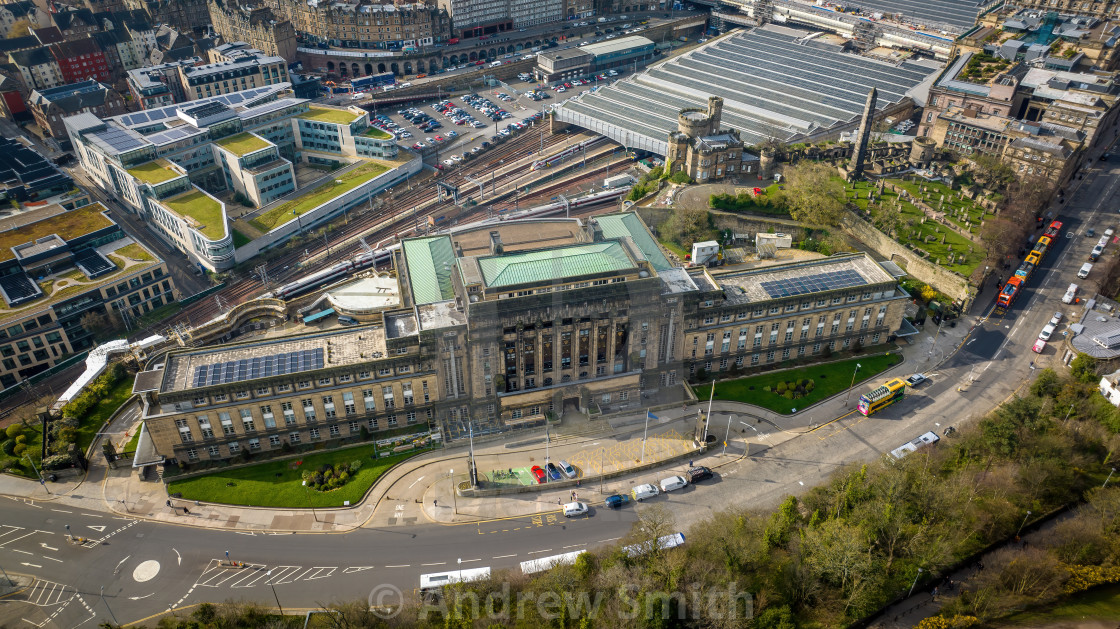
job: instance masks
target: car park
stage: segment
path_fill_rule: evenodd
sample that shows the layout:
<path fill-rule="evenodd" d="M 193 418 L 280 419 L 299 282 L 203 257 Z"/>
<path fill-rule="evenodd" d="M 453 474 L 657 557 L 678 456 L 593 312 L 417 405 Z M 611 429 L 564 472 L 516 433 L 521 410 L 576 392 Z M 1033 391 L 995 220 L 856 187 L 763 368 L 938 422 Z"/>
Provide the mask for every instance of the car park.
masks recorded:
<path fill-rule="evenodd" d="M 545 483 L 545 471 L 539 466 L 535 465 L 531 467 L 531 472 L 534 478 L 537 480 L 538 484 Z"/>
<path fill-rule="evenodd" d="M 587 514 L 589 510 L 587 504 L 582 502 L 577 502 L 566 503 L 563 507 L 563 513 L 565 517 L 569 518 Z"/>

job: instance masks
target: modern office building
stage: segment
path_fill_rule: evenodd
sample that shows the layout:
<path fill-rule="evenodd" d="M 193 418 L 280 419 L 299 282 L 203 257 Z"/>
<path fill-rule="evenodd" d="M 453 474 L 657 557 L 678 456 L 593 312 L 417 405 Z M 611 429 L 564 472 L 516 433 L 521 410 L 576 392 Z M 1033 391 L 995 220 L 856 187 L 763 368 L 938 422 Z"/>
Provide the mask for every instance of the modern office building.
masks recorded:
<path fill-rule="evenodd" d="M 93 345 L 95 330 L 84 328 L 83 319 L 92 311 L 127 326 L 129 321 L 175 300 L 175 286 L 165 264 L 146 248 L 128 238 L 110 217 L 107 209 L 80 192 L 51 198 L 54 203 L 0 218 L 0 344 L 0 387 L 8 388 Z"/>
<path fill-rule="evenodd" d="M 149 228 L 207 270 L 221 270 L 234 265 L 234 246 L 229 224 L 229 204 L 242 196 L 254 210 L 264 211 L 276 202 L 298 199 L 294 164 L 349 164 L 341 170 L 331 173 L 327 182 L 315 181 L 312 190 L 341 178 L 349 182 L 345 197 L 309 207 L 289 219 L 301 231 L 359 202 L 394 179 L 398 165 L 373 160 L 395 160 L 399 149 L 390 135 L 370 126 L 367 112 L 361 109 L 312 106 L 306 99 L 280 98 L 288 86 L 284 83 L 103 119 L 84 113 L 64 120 L 80 161 L 91 178 L 121 201 L 124 207 L 148 219 Z M 280 241 L 272 241 L 244 250 L 255 251 Z M 279 239 L 268 225 L 260 230 Z M 241 201 L 236 203 L 239 212 L 246 212 Z"/>
<path fill-rule="evenodd" d="M 835 351 L 883 344 L 900 325 L 908 297 L 891 274 L 866 254 L 844 255 L 719 274 L 703 268 L 674 268 L 637 214 L 621 213 L 582 219 L 542 219 L 468 225 L 435 236 L 406 239 L 395 259 L 399 287 L 385 287 L 395 298 L 383 300 L 380 312 L 362 309 L 365 326 L 171 353 L 163 366 L 139 375 L 135 390 L 142 395 L 145 421 L 156 452 L 167 459 L 186 462 L 226 459 L 242 451 L 279 452 L 287 445 L 321 442 L 336 446 L 367 431 L 430 429 L 451 440 L 538 426 L 569 411 L 597 417 L 681 399 L 681 382 L 701 369 L 712 372 L 757 368 Z"/>
<path fill-rule="evenodd" d="M 39 202 L 70 191 L 75 188 L 73 180 L 40 154 L 13 138 L 0 137 L 0 202 Z"/>

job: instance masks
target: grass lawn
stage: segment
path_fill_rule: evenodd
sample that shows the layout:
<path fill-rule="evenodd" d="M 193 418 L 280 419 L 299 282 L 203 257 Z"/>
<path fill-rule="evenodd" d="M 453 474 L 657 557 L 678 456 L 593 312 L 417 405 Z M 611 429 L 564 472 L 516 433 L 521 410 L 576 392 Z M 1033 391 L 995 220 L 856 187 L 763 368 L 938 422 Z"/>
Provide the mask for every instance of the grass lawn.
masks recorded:
<path fill-rule="evenodd" d="M 386 132 L 376 127 L 371 126 L 363 133 L 368 137 L 376 139 L 387 140 L 392 138 L 393 136 Z"/>
<path fill-rule="evenodd" d="M 247 132 L 243 132 L 238 134 L 224 138 L 215 142 L 216 144 L 238 156 L 242 156 L 268 147 L 269 143 L 258 137 Z"/>
<path fill-rule="evenodd" d="M 358 118 L 359 115 L 343 109 L 333 109 L 321 107 L 311 106 L 308 111 L 300 114 L 296 117 L 322 122 L 338 124 L 349 124 Z"/>
<path fill-rule="evenodd" d="M 1073 626 L 1065 623 L 1075 623 L 1090 620 L 1120 622 L 1120 585 L 1110 585 L 1083 592 L 1043 610 L 1022 612 L 1000 620 L 1000 626 L 1027 626 L 1031 627 L 1062 626 Z"/>
<path fill-rule="evenodd" d="M 307 508 L 311 506 L 318 508 L 342 507 L 347 500 L 353 505 L 360 501 L 376 480 L 392 466 L 420 452 L 416 451 L 379 459 L 371 459 L 376 447 L 371 443 L 341 450 L 310 454 L 301 458 L 278 461 L 270 461 L 248 467 L 216 472 L 202 476 L 170 482 L 168 493 L 181 492 L 184 499 L 229 504 L 281 508 Z M 361 459 L 362 466 L 357 475 L 342 487 L 328 492 L 309 490 L 302 485 L 302 470 L 316 469 L 325 464 L 335 465 L 349 462 Z M 296 465 L 296 461 L 302 461 L 302 465 Z"/>
<path fill-rule="evenodd" d="M 181 175 L 170 168 L 168 162 L 162 159 L 156 159 L 132 168 L 128 169 L 129 173 L 138 179 L 149 184 L 156 185 L 173 179 Z"/>
<path fill-rule="evenodd" d="M 82 420 L 78 430 L 77 446 L 84 452 L 88 450 L 98 432 L 109 418 L 132 394 L 134 376 L 129 375 L 117 382 L 106 397 L 100 400 L 97 405 L 93 407 L 88 415 Z"/>
<path fill-rule="evenodd" d="M 12 474 L 27 478 L 38 479 L 36 473 L 23 457 L 16 458 L 0 453 L 0 469 L 9 468 Z M 40 467 L 41 459 L 40 455 L 42 444 L 42 434 L 38 426 L 33 429 L 27 429 L 24 433 L 27 437 L 27 453 L 34 462 L 36 467 Z"/>
<path fill-rule="evenodd" d="M 236 229 L 233 229 L 231 234 L 235 248 L 238 248 L 253 241 L 251 238 Z"/>
<path fill-rule="evenodd" d="M 146 251 L 143 247 L 135 243 L 132 243 L 118 249 L 113 253 L 116 253 L 127 258 L 144 261 L 151 261 L 154 259 L 151 254 Z"/>
<path fill-rule="evenodd" d="M 10 248 L 26 243 L 31 242 L 52 234 L 58 234 L 61 238 L 69 240 L 103 228 L 114 225 L 103 213 L 107 209 L 98 203 L 92 203 L 57 215 L 48 220 L 43 220 L 0 233 L 0 262 L 13 259 L 15 255 Z"/>
<path fill-rule="evenodd" d="M 197 189 L 192 188 L 190 191 L 162 201 L 168 208 L 182 216 L 192 218 L 199 223 L 198 230 L 209 239 L 214 240 L 221 239 L 225 234 L 225 227 L 221 203 Z"/>
<path fill-rule="evenodd" d="M 787 208 L 776 205 L 780 191 L 778 183 L 763 188 L 763 193 L 756 198 L 749 192 L 743 192 L 737 195 L 728 195 L 717 200 L 717 195 L 709 195 L 709 207 L 720 210 L 734 212 L 743 212 L 786 217 L 790 216 Z M 739 189 L 750 189 L 752 186 L 744 186 Z"/>
<path fill-rule="evenodd" d="M 851 383 L 856 363 L 862 365 L 856 377 L 856 385 L 853 396 L 864 393 L 859 384 L 874 377 L 889 368 L 901 362 L 901 356 L 894 353 L 879 352 L 848 360 L 769 373 L 716 383 L 715 399 L 736 401 L 754 404 L 784 414 L 789 414 L 795 409 L 802 409 L 847 389 Z M 774 387 L 777 383 L 811 378 L 815 383 L 814 390 L 801 398 L 787 399 L 776 393 L 764 391 L 766 386 Z M 706 400 L 710 394 L 710 385 L 696 387 L 697 399 Z"/>
<path fill-rule="evenodd" d="M 926 215 L 910 202 L 899 199 L 896 193 L 885 190 L 880 203 L 872 209 L 872 223 L 881 230 L 885 227 L 883 217 L 888 208 L 899 207 L 899 216 L 894 238 L 903 245 L 912 245 L 930 254 L 928 261 L 935 263 L 940 259 L 941 266 L 965 276 L 970 275 L 986 256 L 983 245 L 970 240 L 948 227 L 931 220 L 921 221 Z M 856 199 L 848 198 L 862 210 L 866 210 L 868 205 L 867 193 L 877 188 L 873 183 L 863 181 L 844 185 L 849 193 L 858 192 Z M 964 254 L 963 258 L 959 258 L 952 264 L 948 264 L 949 253 L 957 255 Z M 926 237 L 933 237 L 927 242 Z M 946 242 L 941 243 L 942 236 Z"/>
<path fill-rule="evenodd" d="M 123 452 L 135 452 L 137 447 L 141 431 L 141 428 L 138 427 L 135 433 L 131 438 L 122 451 Z"/>
<path fill-rule="evenodd" d="M 972 229 L 974 234 L 979 229 L 978 225 L 982 214 L 986 217 L 990 217 L 992 213 L 984 210 L 981 206 L 957 191 L 953 190 L 941 182 L 927 182 L 907 181 L 900 179 L 887 179 L 888 182 L 907 191 L 915 198 L 919 199 L 932 208 L 946 212 L 947 218 L 962 228 L 966 228 L 965 219 L 969 219 L 973 225 Z M 923 186 L 927 189 L 924 193 L 920 190 Z"/>
<path fill-rule="evenodd" d="M 348 192 L 361 184 L 365 183 L 388 170 L 386 166 L 372 162 L 366 162 L 355 168 L 328 181 L 316 188 L 249 221 L 251 225 L 266 234 L 277 226 L 287 223 L 296 217 Z"/>
<path fill-rule="evenodd" d="M 667 249 L 677 255 L 680 260 L 684 260 L 690 253 L 680 246 L 673 242 L 661 240 L 658 243 Z"/>

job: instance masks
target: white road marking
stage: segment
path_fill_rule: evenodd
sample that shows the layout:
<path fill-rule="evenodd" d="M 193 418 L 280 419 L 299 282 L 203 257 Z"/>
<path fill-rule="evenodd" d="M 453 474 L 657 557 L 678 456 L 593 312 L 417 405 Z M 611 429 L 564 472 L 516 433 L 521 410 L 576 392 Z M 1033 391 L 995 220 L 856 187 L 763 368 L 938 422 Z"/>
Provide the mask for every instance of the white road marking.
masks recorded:
<path fill-rule="evenodd" d="M 87 529 L 88 528 L 92 529 L 98 532 L 104 532 L 106 528 L 106 526 L 102 525 L 87 525 Z"/>
<path fill-rule="evenodd" d="M 130 601 L 131 600 L 135 601 L 137 600 L 141 600 L 149 597 L 153 595 L 155 593 L 149 593 L 149 594 L 142 596 L 132 596 L 128 597 Z"/>
<path fill-rule="evenodd" d="M 54 551 L 58 551 L 59 549 L 55 547 L 50 546 L 45 543 L 40 543 L 40 546 L 43 548 Z"/>
<path fill-rule="evenodd" d="M 15 552 L 28 555 L 32 555 L 34 554 L 30 552 L 17 549 L 11 549 Z"/>
<path fill-rule="evenodd" d="M 427 563 L 421 564 L 422 567 L 429 566 L 446 565 L 447 562 L 437 562 L 435 563 Z"/>
<path fill-rule="evenodd" d="M 54 558 L 47 556 L 41 556 L 41 558 L 54 561 L 61 563 L 64 563 L 64 561 L 59 559 Z"/>
<path fill-rule="evenodd" d="M 72 511 L 57 509 L 51 508 L 53 509 L 49 509 L 54 512 L 65 513 L 69 514 L 73 513 Z"/>
<path fill-rule="evenodd" d="M 529 555 L 535 554 L 539 553 L 550 552 L 554 549 L 542 549 L 544 550 L 530 551 L 526 553 Z"/>
<path fill-rule="evenodd" d="M 424 476 L 419 476 L 413 483 L 409 485 L 409 489 L 410 489 L 416 484 L 423 480 Z"/>
<path fill-rule="evenodd" d="M 344 569 L 342 574 L 349 574 L 362 571 L 369 570 L 374 568 L 374 566 L 363 566 L 361 567 L 349 567 Z"/>
<path fill-rule="evenodd" d="M 472 562 L 481 561 L 480 557 L 475 559 L 465 559 L 461 560 L 461 563 L 467 563 Z"/>
<path fill-rule="evenodd" d="M 178 565 L 181 565 L 181 556 L 179 552 L 174 548 L 171 549 L 176 553 L 177 557 Z"/>
<path fill-rule="evenodd" d="M 507 554 L 509 555 L 495 556 L 491 558 L 494 559 L 499 559 L 506 558 L 515 557 L 518 555 L 514 554 Z"/>
<path fill-rule="evenodd" d="M 582 543 L 578 544 L 568 545 L 563 547 L 564 549 L 571 548 L 586 546 L 586 543 Z"/>
<path fill-rule="evenodd" d="M 116 574 L 120 569 L 121 565 L 131 557 L 131 555 L 129 555 L 119 561 L 114 570 L 114 574 Z"/>
<path fill-rule="evenodd" d="M 387 565 L 386 568 L 407 568 L 411 566 L 407 564 L 406 564 L 404 565 Z"/>
<path fill-rule="evenodd" d="M 21 565 L 37 568 L 42 568 L 42 566 L 40 565 L 23 562 L 21 562 Z"/>
<path fill-rule="evenodd" d="M 618 540 L 621 537 L 617 537 L 613 538 L 610 538 L 602 540 L 600 540 L 596 543 L 604 543 Z"/>

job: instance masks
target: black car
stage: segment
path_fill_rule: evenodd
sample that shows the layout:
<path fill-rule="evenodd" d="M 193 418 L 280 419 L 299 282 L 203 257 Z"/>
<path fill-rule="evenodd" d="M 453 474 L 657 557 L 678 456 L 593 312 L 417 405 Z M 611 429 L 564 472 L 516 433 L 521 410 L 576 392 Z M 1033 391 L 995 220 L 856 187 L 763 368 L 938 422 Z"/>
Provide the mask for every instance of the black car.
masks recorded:
<path fill-rule="evenodd" d="M 709 479 L 713 477 L 713 473 L 709 468 L 702 466 L 697 466 L 689 469 L 686 471 L 687 479 L 690 483 L 696 483 L 696 482 Z"/>
<path fill-rule="evenodd" d="M 484 149 L 489 147 L 490 145 L 490 143 L 485 141 L 483 141 L 480 146 Z"/>

